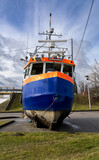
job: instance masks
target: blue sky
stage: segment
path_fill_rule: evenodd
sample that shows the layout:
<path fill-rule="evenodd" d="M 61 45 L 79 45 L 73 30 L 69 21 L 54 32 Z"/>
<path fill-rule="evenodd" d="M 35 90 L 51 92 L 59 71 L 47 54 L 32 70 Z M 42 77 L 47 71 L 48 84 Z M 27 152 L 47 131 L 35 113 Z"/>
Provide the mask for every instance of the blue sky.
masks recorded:
<path fill-rule="evenodd" d="M 0 0 L 0 55 L 1 53 L 0 59 L 2 63 L 0 66 L 0 86 L 10 86 L 21 87 L 22 83 L 24 62 L 20 62 L 20 58 L 24 58 L 26 56 L 27 38 L 27 34 L 29 39 L 28 46 L 30 51 L 33 51 L 39 37 L 38 34 L 38 24 L 40 18 L 40 31 L 45 31 L 49 29 L 49 20 L 50 4 L 50 0 Z M 52 21 L 52 25 L 57 33 L 62 33 L 64 39 L 68 39 L 73 38 L 74 40 L 74 58 L 76 54 L 80 43 L 80 42 L 84 29 L 88 15 L 92 0 L 51 0 Z M 91 68 L 94 63 L 96 58 L 99 63 L 99 17 L 99 1 L 95 0 L 90 18 L 82 46 L 78 56 L 76 60 L 75 59 L 77 76 L 77 81 L 84 79 L 84 76 L 90 72 L 91 72 Z M 19 50 L 23 48 L 25 50 Z"/>

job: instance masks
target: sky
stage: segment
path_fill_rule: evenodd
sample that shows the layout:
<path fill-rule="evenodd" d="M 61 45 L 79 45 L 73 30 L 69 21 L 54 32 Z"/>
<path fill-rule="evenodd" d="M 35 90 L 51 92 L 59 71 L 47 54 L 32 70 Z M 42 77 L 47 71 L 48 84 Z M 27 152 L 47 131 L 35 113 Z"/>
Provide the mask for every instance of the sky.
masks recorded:
<path fill-rule="evenodd" d="M 49 29 L 49 22 L 50 4 L 50 0 L 0 0 L 0 87 L 3 86 L 21 88 L 23 79 L 23 68 L 26 62 L 21 61 L 19 60 L 27 55 L 27 36 L 28 38 L 28 51 L 33 52 L 35 47 L 38 43 L 39 36 L 37 31 L 41 32 L 45 31 Z M 79 53 L 77 58 L 75 59 L 80 43 L 82 36 L 86 23 L 92 0 L 51 0 L 52 23 L 52 27 L 54 28 L 56 33 L 62 33 L 64 39 L 68 39 L 73 38 L 74 44 L 74 58 L 76 66 L 76 75 L 77 83 L 84 80 L 85 75 L 89 74 L 92 70 L 93 66 L 95 63 L 95 58 L 99 63 L 99 5 L 99 1 L 95 0 L 94 3 L 89 21 L 83 42 Z"/>

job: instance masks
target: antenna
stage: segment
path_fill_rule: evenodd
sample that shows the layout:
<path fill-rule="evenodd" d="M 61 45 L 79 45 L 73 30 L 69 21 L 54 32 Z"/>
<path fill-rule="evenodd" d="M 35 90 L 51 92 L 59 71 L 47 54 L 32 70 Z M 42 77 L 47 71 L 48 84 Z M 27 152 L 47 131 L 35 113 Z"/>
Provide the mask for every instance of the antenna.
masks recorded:
<path fill-rule="evenodd" d="M 51 0 L 50 1 L 50 15 L 49 28 L 49 40 L 51 40 L 51 36 L 54 30 L 53 29 L 52 27 L 51 29 L 51 15 L 52 17 L 51 8 Z M 50 48 L 49 49 L 50 51 Z"/>
<path fill-rule="evenodd" d="M 51 8 L 51 0 L 50 1 L 50 26 L 49 24 L 51 30 L 51 15 L 52 17 Z"/>
<path fill-rule="evenodd" d="M 50 30 L 51 28 L 51 16 L 52 14 L 50 12 Z"/>
<path fill-rule="evenodd" d="M 52 26 L 51 26 L 51 17 L 52 17 L 52 13 L 51 13 L 51 2 L 52 2 L 52 0 L 49 0 L 49 7 L 50 9 L 49 10 L 50 10 L 50 19 L 49 19 L 49 31 L 43 32 L 42 33 L 38 32 L 39 33 L 39 35 L 46 35 L 46 36 L 49 36 L 46 38 L 47 41 L 48 39 L 51 40 L 51 36 L 58 36 L 58 37 L 61 37 L 62 36 L 62 34 L 56 34 L 56 33 L 54 33 L 54 28 L 52 28 Z M 40 24 L 40 21 L 39 21 Z M 48 38 L 49 37 L 49 38 Z"/>

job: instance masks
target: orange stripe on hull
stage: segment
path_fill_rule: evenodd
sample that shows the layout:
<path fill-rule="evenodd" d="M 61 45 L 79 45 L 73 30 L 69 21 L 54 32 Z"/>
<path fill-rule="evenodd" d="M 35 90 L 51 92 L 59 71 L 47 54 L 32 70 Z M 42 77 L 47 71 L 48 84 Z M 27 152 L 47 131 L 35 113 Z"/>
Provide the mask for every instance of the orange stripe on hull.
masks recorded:
<path fill-rule="evenodd" d="M 46 73 L 32 76 L 28 78 L 25 80 L 24 79 L 23 86 L 31 82 L 35 81 L 49 78 L 58 77 L 66 80 L 69 81 L 74 85 L 74 80 L 69 76 L 63 73 L 59 72 L 49 72 L 51 73 Z"/>

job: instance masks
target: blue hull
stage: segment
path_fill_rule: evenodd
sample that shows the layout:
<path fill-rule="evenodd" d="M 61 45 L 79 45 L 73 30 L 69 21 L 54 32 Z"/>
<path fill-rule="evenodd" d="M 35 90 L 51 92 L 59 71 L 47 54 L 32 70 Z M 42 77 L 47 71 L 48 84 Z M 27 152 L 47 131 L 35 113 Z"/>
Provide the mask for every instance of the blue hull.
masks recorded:
<path fill-rule="evenodd" d="M 27 84 L 23 86 L 23 109 L 26 110 L 44 111 L 48 109 L 49 108 L 49 111 L 71 111 L 74 97 L 74 85 L 70 81 L 57 77 L 51 77 L 53 78 L 48 78 L 35 81 L 28 83 Z M 49 107 L 50 105 L 52 107 Z M 55 99 L 55 103 L 54 101 Z M 52 104 L 54 105 L 51 105 Z"/>

